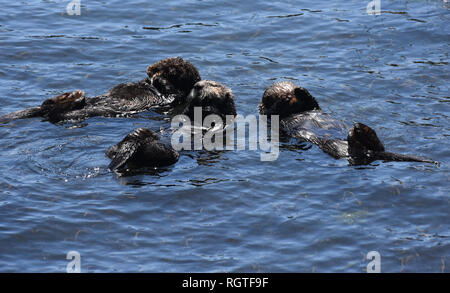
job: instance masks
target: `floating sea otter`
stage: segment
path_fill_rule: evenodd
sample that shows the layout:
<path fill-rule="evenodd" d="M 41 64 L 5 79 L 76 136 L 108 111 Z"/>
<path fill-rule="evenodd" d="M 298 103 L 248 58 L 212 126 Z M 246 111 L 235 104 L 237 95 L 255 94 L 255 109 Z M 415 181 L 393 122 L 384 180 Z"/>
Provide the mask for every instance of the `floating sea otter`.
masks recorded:
<path fill-rule="evenodd" d="M 202 79 L 199 73 L 195 66 L 179 57 L 162 60 L 148 67 L 147 72 L 148 78 L 137 82 L 120 84 L 114 87 L 105 94 L 91 98 L 86 97 L 84 92 L 79 90 L 72 92 L 65 93 L 56 97 L 46 100 L 39 106 L 26 109 L 0 116 L 0 123 L 5 123 L 17 119 L 36 117 L 42 117 L 47 121 L 54 123 L 63 122 L 80 121 L 90 117 L 99 116 L 113 117 L 124 116 L 140 112 L 144 112 L 153 107 L 171 104 L 183 104 L 193 85 Z"/>
<path fill-rule="evenodd" d="M 261 114 L 270 115 L 279 115 L 280 119 L 280 127 L 287 135 L 303 141 L 309 142 L 318 146 L 325 152 L 335 158 L 344 158 L 348 160 L 351 165 L 355 165 L 368 164 L 376 160 L 393 161 L 410 161 L 432 163 L 439 164 L 436 162 L 426 158 L 415 156 L 398 154 L 384 151 L 386 150 L 373 129 L 361 123 L 355 123 L 353 127 L 348 131 L 346 124 L 334 119 L 328 114 L 322 111 L 314 97 L 304 88 L 297 86 L 291 82 L 279 82 L 270 86 L 264 93 L 259 108 Z"/>
<path fill-rule="evenodd" d="M 149 129 L 139 128 L 130 133 L 119 143 L 111 147 L 106 151 L 106 155 L 112 160 L 109 165 L 109 169 L 114 170 L 128 168 L 130 169 L 146 167 L 161 167 L 170 165 L 176 163 L 179 157 L 179 153 L 172 148 L 160 142 L 158 135 Z"/>
<path fill-rule="evenodd" d="M 139 128 L 130 133 L 120 142 L 116 145 L 111 147 L 106 151 L 106 155 L 112 160 L 109 166 L 109 170 L 135 169 L 147 167 L 161 167 L 170 165 L 176 163 L 179 157 L 179 153 L 171 147 L 160 142 L 158 136 L 152 131 L 147 129 Z M 204 116 L 214 114 L 224 118 L 227 115 L 236 115 L 234 96 L 231 89 L 217 82 L 205 80 L 195 84 L 187 99 L 187 105 L 182 113 L 192 119 L 194 116 L 194 107 L 200 107 Z"/>

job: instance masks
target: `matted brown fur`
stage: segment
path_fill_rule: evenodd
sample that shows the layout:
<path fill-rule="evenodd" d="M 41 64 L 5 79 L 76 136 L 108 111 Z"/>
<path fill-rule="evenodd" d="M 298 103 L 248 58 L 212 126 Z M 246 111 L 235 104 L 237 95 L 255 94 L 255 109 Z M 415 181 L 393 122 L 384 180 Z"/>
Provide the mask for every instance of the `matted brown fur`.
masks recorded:
<path fill-rule="evenodd" d="M 157 78 L 163 78 L 171 83 L 174 87 L 182 90 L 184 95 L 188 94 L 196 82 L 201 80 L 200 74 L 194 65 L 180 57 L 172 57 L 161 60 L 147 68 L 147 74 L 151 80 Z"/>

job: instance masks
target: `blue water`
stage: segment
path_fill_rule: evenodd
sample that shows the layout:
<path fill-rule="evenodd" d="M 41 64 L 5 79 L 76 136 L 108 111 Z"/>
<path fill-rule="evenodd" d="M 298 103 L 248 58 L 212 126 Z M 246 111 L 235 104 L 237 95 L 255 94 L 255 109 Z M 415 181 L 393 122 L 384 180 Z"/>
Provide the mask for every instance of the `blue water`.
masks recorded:
<path fill-rule="evenodd" d="M 335 160 L 314 146 L 309 148 L 287 139 L 282 142 L 278 161 L 260 162 L 260 151 L 192 152 L 183 154 L 177 164 L 157 174 L 122 177 L 110 172 L 104 151 L 135 128 L 168 129 L 171 121 L 151 111 L 132 118 L 92 118 L 79 125 L 54 125 L 39 119 L 18 120 L 0 127 L 0 272 L 66 272 L 66 253 L 74 249 L 81 254 L 81 272 L 366 272 L 368 251 L 376 250 L 381 254 L 381 272 L 449 272 L 450 262 L 449 129 L 449 34 L 450 6 L 442 1 L 381 1 L 381 15 L 367 15 L 368 0 L 333 1 L 126 1 L 81 1 L 81 16 L 68 15 L 65 8 L 69 1 L 37 1 L 2 1 L 0 15 L 0 115 L 39 104 L 45 99 L 66 91 L 81 89 L 91 96 L 103 93 L 116 84 L 144 79 L 146 66 L 164 58 L 178 55 L 195 64 L 204 79 L 215 80 L 230 87 L 235 95 L 238 114 L 255 114 L 263 91 L 275 81 L 290 80 L 308 89 L 317 99 L 323 109 L 350 125 L 357 120 L 375 129 L 389 151 L 425 156 L 441 162 L 439 167 L 423 163 L 395 162 L 388 163 L 376 162 L 368 166 L 352 167 L 344 160 Z"/>

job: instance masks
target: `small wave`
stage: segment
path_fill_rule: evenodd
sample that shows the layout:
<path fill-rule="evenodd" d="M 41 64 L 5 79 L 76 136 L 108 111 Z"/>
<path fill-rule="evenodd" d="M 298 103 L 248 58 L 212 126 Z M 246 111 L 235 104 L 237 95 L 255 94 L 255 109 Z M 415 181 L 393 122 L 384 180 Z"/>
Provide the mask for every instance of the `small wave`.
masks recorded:
<path fill-rule="evenodd" d="M 170 26 L 164 27 L 156 27 L 146 26 L 142 27 L 142 29 L 147 30 L 154 30 L 158 31 L 163 30 L 168 30 L 176 28 L 181 28 L 185 26 L 194 26 L 209 27 L 213 27 L 218 26 L 218 24 L 214 24 L 196 23 L 186 23 L 184 24 L 175 24 Z"/>
<path fill-rule="evenodd" d="M 93 36 L 77 36 L 59 35 L 30 35 L 32 36 L 27 36 L 27 38 L 49 39 L 56 38 L 66 38 L 73 39 L 90 40 L 107 40 L 106 38 L 102 38 Z"/>
<path fill-rule="evenodd" d="M 448 65 L 450 63 L 441 61 L 440 62 L 436 62 L 427 60 L 428 61 L 413 61 L 413 63 L 420 64 L 426 64 L 436 66 Z"/>
<path fill-rule="evenodd" d="M 297 14 L 281 15 L 269 16 L 266 18 L 287 18 L 300 16 L 305 14 L 303 13 L 295 13 Z"/>

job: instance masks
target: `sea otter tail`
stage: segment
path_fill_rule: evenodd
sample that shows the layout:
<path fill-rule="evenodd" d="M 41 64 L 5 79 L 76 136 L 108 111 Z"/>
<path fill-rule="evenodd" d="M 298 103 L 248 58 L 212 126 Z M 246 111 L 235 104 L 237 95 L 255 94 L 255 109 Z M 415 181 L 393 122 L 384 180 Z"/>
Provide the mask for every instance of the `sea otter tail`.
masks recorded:
<path fill-rule="evenodd" d="M 40 106 L 34 107 L 29 108 L 0 116 L 0 124 L 4 124 L 14 120 L 19 119 L 38 117 L 42 117 L 47 120 L 53 123 L 59 122 L 62 118 L 60 116 L 69 111 L 75 110 L 83 108 L 86 104 L 85 92 L 78 90 L 72 92 L 68 92 L 52 98 L 45 100 Z"/>
<path fill-rule="evenodd" d="M 377 154 L 378 158 L 378 159 L 386 161 L 401 161 L 416 162 L 420 162 L 431 163 L 436 165 L 439 166 L 440 164 L 439 162 L 423 157 L 410 155 L 400 154 L 389 152 L 381 152 Z"/>
<path fill-rule="evenodd" d="M 350 129 L 347 139 L 348 143 L 348 150 L 350 158 L 350 163 L 354 165 L 368 164 L 376 160 L 393 161 L 404 161 L 419 162 L 432 163 L 438 165 L 440 163 L 423 157 L 386 152 L 384 146 L 377 136 L 375 131 L 371 128 L 361 123 L 355 123 L 352 129 Z"/>
<path fill-rule="evenodd" d="M 21 110 L 7 114 L 0 116 L 0 124 L 5 124 L 10 122 L 14 120 L 21 119 L 37 117 L 41 116 L 42 110 L 43 109 L 39 106 L 37 107 L 33 107 L 22 110 Z"/>

